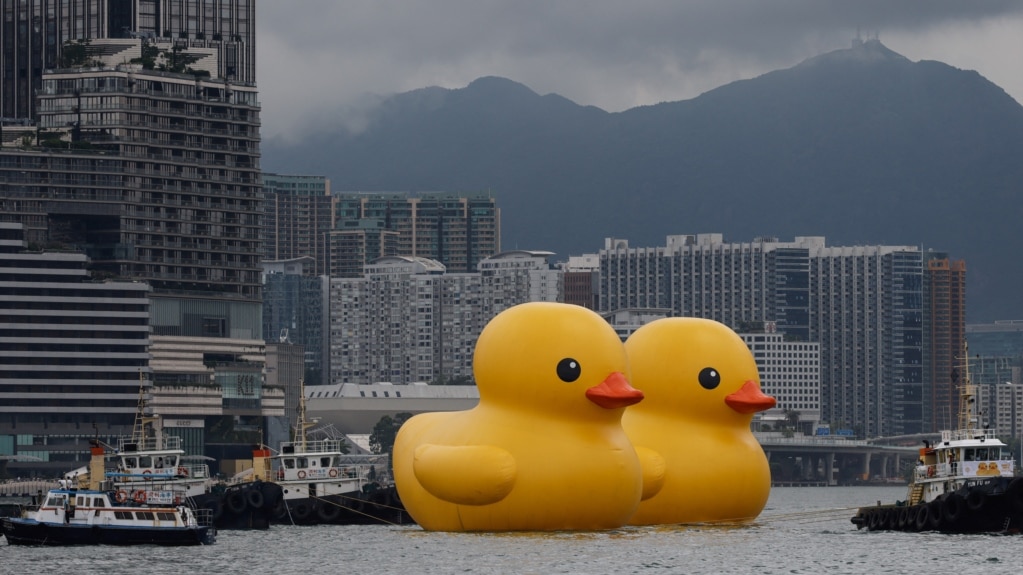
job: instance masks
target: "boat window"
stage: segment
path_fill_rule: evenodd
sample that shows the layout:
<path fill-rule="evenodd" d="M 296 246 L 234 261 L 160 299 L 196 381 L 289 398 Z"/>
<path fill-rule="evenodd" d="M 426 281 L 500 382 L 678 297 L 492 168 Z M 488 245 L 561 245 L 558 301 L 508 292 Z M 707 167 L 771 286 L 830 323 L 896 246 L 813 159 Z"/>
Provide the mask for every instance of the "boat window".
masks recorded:
<path fill-rule="evenodd" d="M 326 468 L 326 467 L 330 467 L 330 457 L 328 456 L 324 456 L 326 457 L 321 457 L 320 462 L 320 466 Z"/>
<path fill-rule="evenodd" d="M 85 497 L 80 496 L 76 498 L 76 505 L 79 506 L 83 506 L 87 505 L 87 501 Z"/>
<path fill-rule="evenodd" d="M 136 517 L 141 520 L 153 520 L 154 518 L 154 513 L 150 512 L 136 512 Z"/>
<path fill-rule="evenodd" d="M 979 461 L 988 459 L 988 449 L 986 448 L 979 448 L 978 447 L 976 456 Z"/>
<path fill-rule="evenodd" d="M 152 456 L 141 456 L 139 459 L 139 466 L 145 468 L 152 467 Z"/>
<path fill-rule="evenodd" d="M 125 458 L 124 459 L 124 463 L 127 469 L 128 468 L 133 468 L 137 467 L 137 461 L 136 457 L 127 457 Z"/>
<path fill-rule="evenodd" d="M 133 513 L 126 511 L 115 511 L 115 519 L 129 520 L 133 519 Z"/>
<path fill-rule="evenodd" d="M 50 497 L 47 502 L 47 506 L 51 506 L 56 507 L 62 506 L 64 501 L 63 497 L 56 496 L 54 497 Z"/>
<path fill-rule="evenodd" d="M 295 467 L 295 463 L 294 459 L 290 458 L 287 458 L 283 460 L 283 464 L 285 468 L 289 469 L 293 469 Z"/>
<path fill-rule="evenodd" d="M 157 457 L 155 461 L 155 463 L 154 467 L 158 469 L 162 469 L 164 465 L 164 461 L 163 457 Z"/>
<path fill-rule="evenodd" d="M 168 456 L 164 459 L 168 467 L 177 467 L 178 465 L 178 460 L 177 456 Z"/>
<path fill-rule="evenodd" d="M 964 460 L 967 461 L 974 461 L 975 459 L 975 450 L 972 448 L 967 448 L 965 451 L 965 456 Z"/>
<path fill-rule="evenodd" d="M 159 520 L 164 521 L 175 521 L 176 519 L 175 514 L 171 512 L 158 512 L 156 515 Z"/>
<path fill-rule="evenodd" d="M 106 507 L 105 502 L 103 498 L 97 497 L 93 499 L 93 506 L 96 507 Z"/>
<path fill-rule="evenodd" d="M 297 466 L 300 468 L 308 468 L 309 466 L 308 460 L 304 457 L 299 457 L 301 458 L 297 458 Z"/>

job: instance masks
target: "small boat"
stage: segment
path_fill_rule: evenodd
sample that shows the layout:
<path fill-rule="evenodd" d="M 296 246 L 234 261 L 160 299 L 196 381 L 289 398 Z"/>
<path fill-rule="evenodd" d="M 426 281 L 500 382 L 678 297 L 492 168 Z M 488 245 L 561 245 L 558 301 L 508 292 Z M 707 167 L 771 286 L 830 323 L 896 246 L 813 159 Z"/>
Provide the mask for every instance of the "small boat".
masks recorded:
<path fill-rule="evenodd" d="M 2 532 L 9 545 L 43 545 L 50 546 L 103 544 L 114 545 L 133 545 L 148 544 L 169 546 L 208 545 L 215 543 L 216 531 L 209 511 L 193 509 L 186 504 L 183 493 L 168 489 L 142 502 L 126 500 L 98 479 L 101 474 L 95 473 L 88 488 L 80 489 L 66 485 L 49 491 L 38 504 L 28 509 L 19 517 L 2 517 Z M 98 456 L 101 471 L 103 446 L 92 445 L 94 459 Z"/>
<path fill-rule="evenodd" d="M 1023 477 L 1014 476 L 1015 464 L 1005 444 L 991 430 L 977 426 L 972 410 L 976 388 L 970 383 L 967 366 L 965 383 L 960 386 L 960 409 L 958 429 L 942 430 L 940 441 L 934 446 L 928 442 L 919 450 L 920 458 L 915 468 L 906 501 L 860 508 L 851 520 L 858 529 L 908 531 L 936 531 L 944 533 L 990 533 L 1019 534 L 1023 528 Z"/>
<path fill-rule="evenodd" d="M 170 490 L 177 493 L 198 509 L 207 509 L 212 515 L 215 527 L 222 530 L 269 528 L 271 513 L 282 497 L 281 487 L 255 474 L 249 481 L 223 482 L 211 477 L 207 464 L 193 462 L 186 456 L 180 438 L 162 433 L 159 416 L 153 415 L 148 403 L 148 388 L 152 383 L 142 380 L 135 423 L 131 437 L 120 438 L 116 449 L 109 449 L 105 457 L 116 462 L 116 471 L 104 471 L 104 476 L 112 482 L 116 498 L 125 502 L 144 502 Z M 89 469 L 86 467 L 66 474 L 64 478 L 73 484 L 88 479 Z"/>
<path fill-rule="evenodd" d="M 21 517 L 6 517 L 2 519 L 4 536 L 10 545 L 86 545 L 91 544 L 130 545 L 149 544 L 169 546 L 209 545 L 214 543 L 216 532 L 209 513 L 182 505 L 155 503 L 138 504 L 117 502 L 113 491 L 69 489 L 54 489 L 49 491 L 40 506 Z"/>
<path fill-rule="evenodd" d="M 393 482 L 388 480 L 390 467 L 388 455 L 363 455 L 347 454 L 344 439 L 307 440 L 307 430 L 316 423 L 305 420 L 304 393 L 300 403 L 295 441 L 283 442 L 277 455 L 271 455 L 267 449 L 265 467 L 283 491 L 283 500 L 274 512 L 272 522 L 279 524 L 413 524 L 414 522 L 402 505 Z"/>

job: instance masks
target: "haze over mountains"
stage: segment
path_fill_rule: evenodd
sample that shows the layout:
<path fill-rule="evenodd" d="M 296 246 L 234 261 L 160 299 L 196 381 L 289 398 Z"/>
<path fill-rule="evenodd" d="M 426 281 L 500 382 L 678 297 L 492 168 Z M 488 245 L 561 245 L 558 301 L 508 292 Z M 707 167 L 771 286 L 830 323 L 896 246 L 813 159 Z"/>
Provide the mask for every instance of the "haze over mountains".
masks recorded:
<path fill-rule="evenodd" d="M 551 94 L 542 96 L 508 79 L 484 77 L 461 89 L 425 88 L 383 99 L 358 131 L 338 128 L 311 135 L 294 146 L 274 141 L 263 142 L 263 170 L 280 173 L 325 175 L 334 191 L 493 191 L 502 210 L 502 248 L 553 250 L 559 259 L 600 250 L 605 237 L 627 238 L 632 246 L 660 246 L 667 235 L 722 232 L 727 242 L 772 235 L 783 241 L 806 235 L 826 236 L 828 245 L 915 245 L 967 261 L 968 321 L 982 322 L 1023 317 L 1023 106 L 978 74 L 931 61 L 912 62 L 873 40 L 807 60 L 796 66 L 711 90 L 696 98 L 610 113 Z M 324 119 L 324 126 L 341 125 L 334 119 Z"/>

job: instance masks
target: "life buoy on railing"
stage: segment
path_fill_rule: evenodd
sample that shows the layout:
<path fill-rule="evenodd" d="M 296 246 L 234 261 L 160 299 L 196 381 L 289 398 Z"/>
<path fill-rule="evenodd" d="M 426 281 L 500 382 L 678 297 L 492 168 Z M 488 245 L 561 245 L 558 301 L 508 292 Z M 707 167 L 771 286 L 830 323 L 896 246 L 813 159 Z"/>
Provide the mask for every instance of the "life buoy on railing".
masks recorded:
<path fill-rule="evenodd" d="M 338 470 L 335 468 L 331 468 L 329 471 L 329 476 L 332 478 L 336 478 L 338 475 Z"/>
<path fill-rule="evenodd" d="M 177 474 L 180 476 L 184 477 L 188 477 L 189 475 L 187 468 L 183 467 L 178 467 L 177 470 Z"/>
<path fill-rule="evenodd" d="M 305 479 L 306 477 L 306 472 L 303 470 L 299 470 L 297 474 L 298 478 L 301 479 Z"/>
<path fill-rule="evenodd" d="M 139 490 L 134 493 L 133 498 L 134 501 L 139 504 L 147 502 L 147 496 L 145 491 Z"/>
<path fill-rule="evenodd" d="M 118 490 L 115 495 L 115 500 L 119 503 L 123 503 L 127 501 L 128 495 L 126 491 L 122 490 Z"/>
<path fill-rule="evenodd" d="M 147 469 L 145 470 L 144 470 L 142 474 L 147 476 L 151 474 L 151 470 Z"/>

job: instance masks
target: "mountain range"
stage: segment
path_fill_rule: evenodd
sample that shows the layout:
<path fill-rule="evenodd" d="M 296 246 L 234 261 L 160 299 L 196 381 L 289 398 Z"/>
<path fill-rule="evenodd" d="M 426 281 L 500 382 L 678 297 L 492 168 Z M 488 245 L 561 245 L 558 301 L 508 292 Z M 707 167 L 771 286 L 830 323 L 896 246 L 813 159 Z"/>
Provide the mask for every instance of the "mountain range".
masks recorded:
<path fill-rule="evenodd" d="M 460 89 L 429 87 L 383 98 L 357 129 L 337 127 L 308 135 L 299 143 L 263 142 L 263 169 L 271 172 L 325 175 L 334 191 L 491 191 L 502 211 L 502 248 L 555 251 L 558 259 L 600 250 L 606 237 L 627 239 L 632 247 L 664 245 L 666 235 L 720 232 L 727 241 L 741 242 L 768 235 L 786 241 L 798 236 L 825 236 L 828 245 L 912 245 L 967 262 L 967 321 L 976 322 L 1023 318 L 1023 232 L 1023 106 L 980 74 L 933 61 L 910 61 L 874 39 L 812 58 L 795 66 L 722 86 L 689 100 L 663 103 L 612 113 L 552 94 L 540 95 L 522 84 L 499 77 L 483 77 Z"/>

